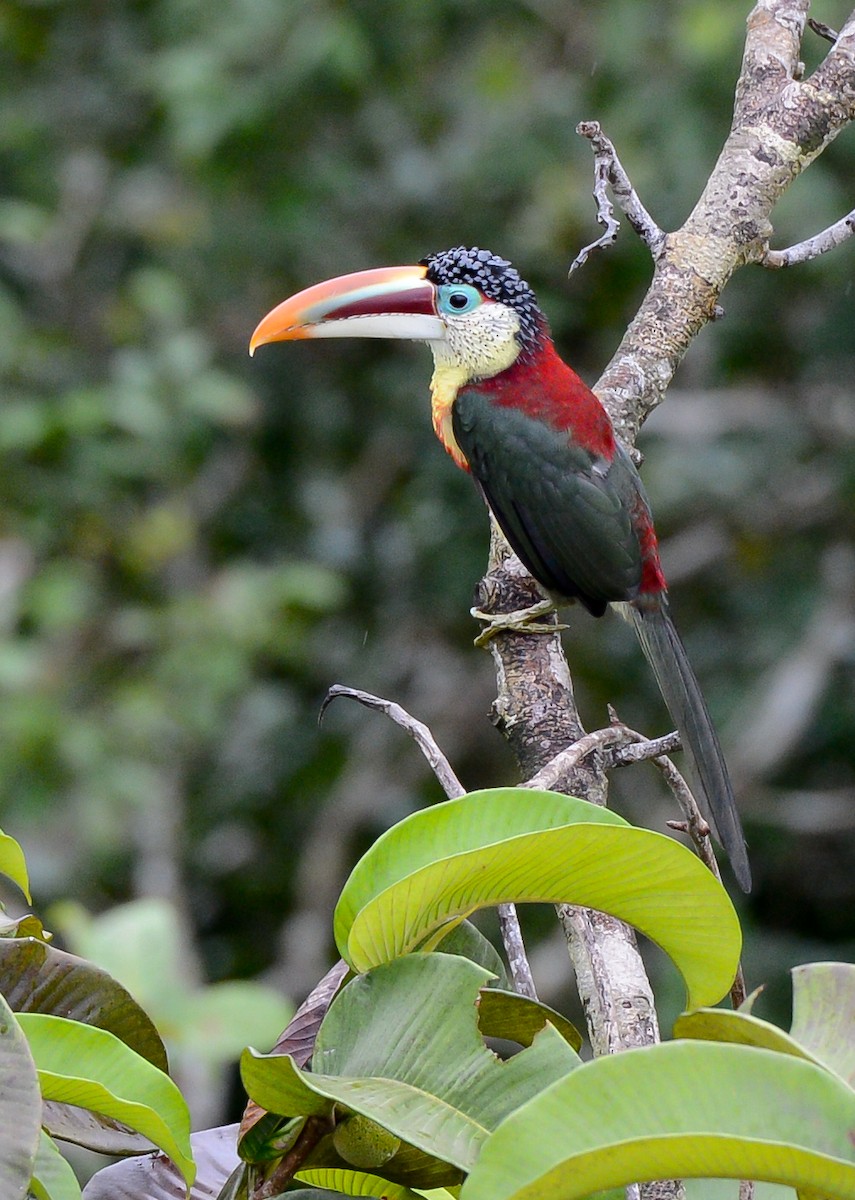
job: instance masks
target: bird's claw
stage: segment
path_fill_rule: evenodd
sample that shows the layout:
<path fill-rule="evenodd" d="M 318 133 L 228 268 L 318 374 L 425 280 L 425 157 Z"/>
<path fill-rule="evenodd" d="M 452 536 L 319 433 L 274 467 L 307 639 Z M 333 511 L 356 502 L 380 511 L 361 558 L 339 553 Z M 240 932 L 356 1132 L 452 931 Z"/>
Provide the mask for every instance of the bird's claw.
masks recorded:
<path fill-rule="evenodd" d="M 485 623 L 485 627 L 474 640 L 474 644 L 479 647 L 485 647 L 493 637 L 499 634 L 514 631 L 525 634 L 552 634 L 569 627 L 561 623 L 539 621 L 538 618 L 555 613 L 557 609 L 551 600 L 545 599 L 526 608 L 506 613 L 488 613 L 474 607 L 469 611 L 474 618 Z"/>

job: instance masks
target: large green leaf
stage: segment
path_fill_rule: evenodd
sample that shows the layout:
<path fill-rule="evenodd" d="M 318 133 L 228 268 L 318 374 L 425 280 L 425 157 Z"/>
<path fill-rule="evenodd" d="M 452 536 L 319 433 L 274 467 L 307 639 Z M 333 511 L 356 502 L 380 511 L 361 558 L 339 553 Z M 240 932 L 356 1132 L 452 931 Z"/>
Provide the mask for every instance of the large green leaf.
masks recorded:
<path fill-rule="evenodd" d="M 388 830 L 356 865 L 342 892 L 335 914 L 335 937 L 342 957 L 360 972 L 413 950 L 437 930 L 481 907 L 506 902 L 566 902 L 599 909 L 629 922 L 661 946 L 676 964 L 686 982 L 689 1008 L 717 1002 L 730 988 L 739 959 L 742 939 L 736 914 L 726 892 L 694 855 L 672 838 L 632 827 L 610 811 L 561 794 L 521 789 L 497 789 L 468 795 L 415 813 Z"/>
<path fill-rule="evenodd" d="M 170 1078 L 107 1031 L 55 1016 L 31 1013 L 18 1015 L 38 1070 L 39 1081 L 44 1099 L 79 1106 L 118 1120 L 147 1137 L 176 1163 L 188 1184 L 192 1182 L 194 1170 L 189 1143 L 190 1123 L 186 1105 L 178 1089 Z"/>
<path fill-rule="evenodd" d="M 37 1072 L 28 1043 L 15 1017 L 4 1000 L 0 997 L 0 1123 L 0 1194 L 6 1200 L 23 1200 L 31 1177 L 40 1140 L 41 1100 Z"/>
<path fill-rule="evenodd" d="M 720 1177 L 764 1180 L 806 1189 L 841 1200 L 855 1200 L 855 1093 L 830 1072 L 804 1060 L 754 1047 L 678 1041 L 595 1060 L 554 1085 L 511 1115 L 488 1141 L 463 1188 L 460 1200 L 574 1200 L 602 1190 L 655 1179 Z"/>
<path fill-rule="evenodd" d="M 72 1168 L 49 1136 L 43 1132 L 41 1138 L 30 1186 L 30 1191 L 36 1200 L 80 1200 L 81 1191 L 74 1172 Z"/>
<path fill-rule="evenodd" d="M 681 1014 L 674 1023 L 673 1032 L 675 1038 L 734 1044 L 757 1047 L 800 1058 L 820 1064 L 807 1050 L 780 1028 L 751 1014 L 715 1008 L 702 1008 L 690 1013 Z"/>
<path fill-rule="evenodd" d="M 706 1008 L 681 1015 L 674 1024 L 674 1037 L 758 1046 L 803 1058 L 823 1066 L 839 1075 L 851 1086 L 855 1083 L 855 965 L 830 962 L 804 965 L 793 970 L 793 1019 L 789 1034 L 777 1027 L 746 1012 Z"/>
<path fill-rule="evenodd" d="M 336 907 L 334 930 L 337 942 L 345 940 L 356 915 L 377 894 L 437 859 L 473 850 L 518 834 L 563 827 L 572 822 L 593 822 L 624 827 L 629 823 L 611 810 L 559 793 L 516 788 L 497 788 L 476 791 L 411 814 L 384 832 L 354 867 Z"/>
<path fill-rule="evenodd" d="M 250 1097 L 269 1111 L 291 1116 L 351 1113 L 366 1117 L 402 1141 L 401 1149 L 381 1165 L 384 1177 L 413 1186 L 427 1186 L 459 1180 L 461 1172 L 470 1169 L 486 1137 L 508 1113 L 580 1063 L 569 1044 L 550 1026 L 546 1026 L 530 1047 L 503 1063 L 486 1048 L 478 1029 L 475 1001 L 489 973 L 466 959 L 437 953 L 408 955 L 353 979 L 334 1001 L 319 1031 L 310 1072 L 301 1072 L 287 1055 L 262 1056 L 249 1049 L 242 1057 L 242 1076 Z M 331 1156 L 312 1165 L 354 1165 Z"/>
<path fill-rule="evenodd" d="M 497 978 L 493 986 L 505 990 L 512 990 L 503 960 L 487 937 L 470 921 L 464 920 L 454 926 L 442 937 L 434 948 L 444 953 L 461 955 L 490 971 Z"/>

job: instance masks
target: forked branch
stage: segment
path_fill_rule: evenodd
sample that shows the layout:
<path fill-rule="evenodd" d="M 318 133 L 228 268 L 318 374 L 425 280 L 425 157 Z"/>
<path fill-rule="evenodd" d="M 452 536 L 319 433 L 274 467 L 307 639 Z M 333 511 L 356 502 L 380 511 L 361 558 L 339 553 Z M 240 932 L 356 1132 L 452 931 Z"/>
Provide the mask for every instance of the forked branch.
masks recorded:
<path fill-rule="evenodd" d="M 646 416 L 660 403 L 687 348 L 706 323 L 717 316 L 720 294 L 735 271 L 746 264 L 785 265 L 769 248 L 774 206 L 792 182 L 855 117 L 855 14 L 849 17 L 816 72 L 804 79 L 800 50 L 810 0 L 759 0 L 748 18 L 742 67 L 736 88 L 732 126 L 708 180 L 690 216 L 680 229 L 662 234 L 640 202 L 607 139 L 594 121 L 583 125 L 579 132 L 590 138 L 595 152 L 595 191 L 606 243 L 614 234 L 614 213 L 604 187 L 655 250 L 653 280 L 636 314 L 595 388 L 626 445 L 631 447 Z M 609 747 L 599 746 L 579 761 L 569 754 L 555 780 L 550 765 L 563 748 L 585 737 L 574 699 L 572 680 L 558 635 L 522 636 L 503 632 L 490 641 L 499 686 L 493 717 L 518 757 L 522 779 L 548 771 L 552 786 L 600 804 L 606 801 L 605 757 Z M 651 996 L 639 958 L 633 981 L 625 972 L 625 945 L 616 950 L 596 914 L 576 909 L 562 914 L 596 1054 L 656 1039 L 656 1019 L 637 1010 L 625 1021 L 638 993 Z M 489 565 L 478 600 L 481 611 L 510 611 L 524 607 L 540 595 L 493 525 Z M 836 226 L 802 249 L 778 252 L 787 262 L 806 261 L 821 246 L 839 245 L 850 228 L 844 217 L 845 230 Z"/>

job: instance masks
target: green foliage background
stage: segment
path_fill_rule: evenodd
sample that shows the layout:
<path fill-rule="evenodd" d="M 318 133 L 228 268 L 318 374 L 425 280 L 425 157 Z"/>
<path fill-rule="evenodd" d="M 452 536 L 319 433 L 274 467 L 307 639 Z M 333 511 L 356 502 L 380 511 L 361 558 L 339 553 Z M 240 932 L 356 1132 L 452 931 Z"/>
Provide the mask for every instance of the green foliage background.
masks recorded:
<path fill-rule="evenodd" d="M 727 130 L 748 5 L 609 0 L 594 5 L 555 0 L 112 0 L 106 3 L 7 1 L 0 10 L 0 784 L 0 823 L 25 844 L 39 906 L 68 895 L 97 910 L 133 895 L 167 896 L 187 919 L 208 979 L 266 973 L 299 999 L 328 963 L 331 908 L 353 856 L 384 827 L 440 793 L 407 738 L 364 711 L 333 710 L 321 730 L 315 718 L 326 687 L 336 681 L 385 693 L 429 723 L 469 788 L 514 781 L 511 760 L 486 719 L 494 683 L 489 657 L 473 649 L 469 601 L 486 555 L 485 519 L 474 490 L 435 444 L 427 411 L 428 356 L 421 347 L 349 343 L 265 348 L 252 363 L 245 353 L 250 330 L 273 302 L 318 279 L 467 241 L 507 254 L 537 290 L 566 356 L 590 380 L 607 361 L 650 276 L 649 258 L 629 232 L 567 284 L 567 263 L 595 235 L 589 147 L 573 134 L 577 120 L 600 119 L 656 219 L 671 228 L 689 212 Z M 853 243 L 789 274 L 745 270 L 725 293 L 726 319 L 703 332 L 641 443 L 677 615 L 735 769 L 758 883 L 745 912 L 749 984 L 770 980 L 788 995 L 784 968 L 804 959 L 851 956 L 855 939 L 855 737 L 853 304 Z M 654 685 L 628 631 L 574 613 L 567 642 L 589 728 L 605 722 L 605 702 L 651 734 L 667 728 Z M 855 138 L 849 133 L 810 169 L 781 207 L 774 244 L 789 245 L 852 208 Z M 614 787 L 622 812 L 656 828 L 670 815 L 652 771 L 637 767 Z M 810 70 L 826 47 L 809 33 L 804 53 Z"/>

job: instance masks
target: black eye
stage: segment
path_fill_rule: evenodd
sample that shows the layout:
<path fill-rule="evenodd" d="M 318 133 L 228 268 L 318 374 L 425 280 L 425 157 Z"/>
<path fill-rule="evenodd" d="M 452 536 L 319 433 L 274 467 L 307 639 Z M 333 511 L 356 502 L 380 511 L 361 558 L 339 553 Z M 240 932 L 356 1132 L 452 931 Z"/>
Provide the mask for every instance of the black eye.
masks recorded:
<path fill-rule="evenodd" d="M 470 297 L 467 293 L 460 291 L 455 291 L 450 294 L 448 298 L 448 303 L 451 308 L 457 311 L 461 311 L 469 307 L 471 302 Z"/>

